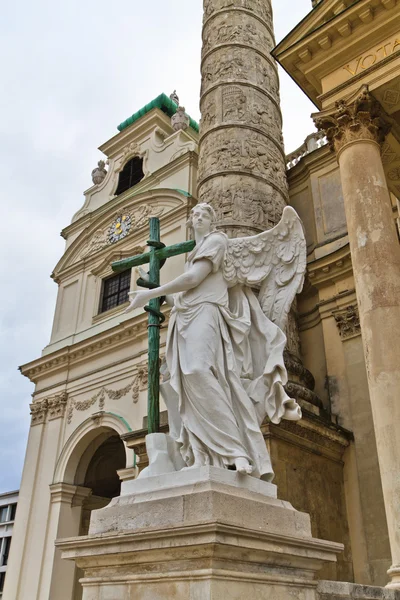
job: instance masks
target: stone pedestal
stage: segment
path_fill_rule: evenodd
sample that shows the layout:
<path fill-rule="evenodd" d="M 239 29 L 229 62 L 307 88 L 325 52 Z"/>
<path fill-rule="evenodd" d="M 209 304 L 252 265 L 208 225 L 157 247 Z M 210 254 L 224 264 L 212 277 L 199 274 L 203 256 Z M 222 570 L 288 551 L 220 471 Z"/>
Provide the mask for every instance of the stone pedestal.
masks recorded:
<path fill-rule="evenodd" d="M 83 600 L 199 600 L 216 599 L 244 600 L 248 598 L 262 600 L 317 600 L 315 574 L 325 561 L 335 561 L 342 545 L 312 538 L 309 516 L 298 512 L 288 503 L 277 499 L 275 486 L 235 472 L 211 467 L 204 468 L 124 483 L 123 495 L 115 499 L 106 508 L 93 512 L 89 535 L 56 542 L 65 559 L 73 559 L 84 572 L 83 585 Z"/>

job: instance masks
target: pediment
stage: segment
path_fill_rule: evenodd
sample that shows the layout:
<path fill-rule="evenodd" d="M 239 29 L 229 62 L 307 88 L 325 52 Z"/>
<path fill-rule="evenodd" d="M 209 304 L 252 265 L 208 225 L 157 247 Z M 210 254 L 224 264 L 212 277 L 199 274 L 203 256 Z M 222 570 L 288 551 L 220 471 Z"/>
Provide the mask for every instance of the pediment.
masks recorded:
<path fill-rule="evenodd" d="M 72 269 L 80 269 L 89 262 L 97 272 L 109 257 L 110 252 L 118 258 L 124 258 L 124 253 L 126 248 L 129 256 L 132 254 L 132 243 L 136 247 L 141 246 L 137 242 L 138 237 L 147 229 L 150 217 L 158 217 L 162 220 L 173 213 L 187 207 L 188 199 L 184 193 L 177 190 L 167 189 L 154 189 L 134 196 L 120 204 L 114 202 L 106 211 L 103 206 L 100 214 L 94 215 L 90 225 L 74 240 L 56 266 L 52 275 L 53 279 L 59 281 L 62 274 L 66 274 Z M 129 228 L 120 240 L 112 239 L 111 233 L 115 223 L 123 216 L 129 221 Z"/>
<path fill-rule="evenodd" d="M 322 0 L 318 5 L 291 31 L 273 51 L 274 56 L 318 108 L 333 103 L 332 97 L 337 89 L 341 96 L 346 96 L 352 86 L 358 88 L 364 83 L 380 85 L 379 80 L 388 60 L 396 60 L 400 45 L 399 34 L 398 5 L 394 0 Z"/>
<path fill-rule="evenodd" d="M 277 46 L 273 52 L 274 55 L 279 56 L 292 47 L 303 41 L 311 35 L 315 33 L 327 24 L 347 10 L 350 5 L 354 5 L 354 0 L 321 0 L 304 18 Z"/>

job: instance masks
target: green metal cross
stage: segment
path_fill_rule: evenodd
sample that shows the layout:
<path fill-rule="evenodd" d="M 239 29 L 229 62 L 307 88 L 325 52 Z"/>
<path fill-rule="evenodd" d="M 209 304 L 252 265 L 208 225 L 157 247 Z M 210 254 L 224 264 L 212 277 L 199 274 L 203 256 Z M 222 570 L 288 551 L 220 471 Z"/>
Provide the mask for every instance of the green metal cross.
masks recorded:
<path fill-rule="evenodd" d="M 195 247 L 195 241 L 187 241 L 167 247 L 160 240 L 160 220 L 153 216 L 150 220 L 150 238 L 147 244 L 150 248 L 149 252 L 112 263 L 113 272 L 118 272 L 149 263 L 149 281 L 140 278 L 136 281 L 138 285 L 152 289 L 160 286 L 160 270 L 168 258 L 189 252 Z M 159 395 L 160 369 L 159 359 L 160 349 L 160 327 L 165 318 L 160 309 L 163 298 L 151 299 L 148 307 L 143 308 L 148 312 L 148 433 L 159 433 L 160 421 Z"/>

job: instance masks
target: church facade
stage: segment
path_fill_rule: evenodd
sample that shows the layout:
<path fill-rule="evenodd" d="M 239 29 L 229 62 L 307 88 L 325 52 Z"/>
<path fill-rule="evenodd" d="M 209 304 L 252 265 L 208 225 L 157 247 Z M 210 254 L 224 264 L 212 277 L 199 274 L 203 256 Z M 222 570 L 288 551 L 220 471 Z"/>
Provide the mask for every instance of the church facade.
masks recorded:
<path fill-rule="evenodd" d="M 110 263 L 145 251 L 149 217 L 160 217 L 162 240 L 167 246 L 187 239 L 186 219 L 197 200 L 198 181 L 209 191 L 204 163 L 198 172 L 199 127 L 175 101 L 162 94 L 118 126 L 119 133 L 100 147 L 107 160 L 92 171 L 93 186 L 85 192 L 85 203 L 62 233 L 67 245 L 52 275 L 59 289 L 51 339 L 39 358 L 21 367 L 21 372 L 36 385 L 31 406 L 32 420 L 4 593 L 5 600 L 79 600 L 82 596 L 81 573 L 72 562 L 63 560 L 55 540 L 87 534 L 91 511 L 105 506 L 120 493 L 120 482 L 135 478 L 147 464 L 144 441 L 147 429 L 147 316 L 140 310 L 125 315 L 129 291 L 136 289 L 136 268 L 114 275 Z M 391 130 L 382 142 L 386 181 L 390 189 L 392 228 L 396 228 L 400 190 L 400 160 L 398 131 L 400 108 L 400 56 L 399 7 L 395 0 L 361 0 L 355 3 L 323 0 L 315 4 L 311 13 L 274 51 L 275 57 L 290 73 L 320 109 L 321 132 L 309 136 L 303 146 L 286 158 L 287 201 L 297 210 L 305 226 L 308 252 L 307 279 L 288 326 L 288 390 L 301 404 L 304 418 L 301 422 L 263 423 L 263 434 L 272 458 L 280 498 L 310 515 L 314 537 L 342 543 L 345 551 L 319 574 L 321 579 L 385 587 L 394 558 L 387 518 L 386 489 L 382 484 L 381 440 L 377 437 L 363 342 L 346 206 L 347 187 L 343 187 L 343 166 L 338 163 L 324 111 L 368 85 L 391 120 Z M 249 206 L 238 193 L 236 217 L 258 230 L 260 207 Z M 163 283 L 183 272 L 184 256 L 170 258 L 161 271 Z M 230 86 L 224 100 L 240 120 L 240 95 Z M 213 123 L 212 104 L 203 107 L 203 118 Z M 161 430 L 168 431 L 166 412 L 161 413 Z M 162 328 L 161 349 L 165 347 L 166 328 Z M 252 157 L 253 168 L 259 158 Z"/>

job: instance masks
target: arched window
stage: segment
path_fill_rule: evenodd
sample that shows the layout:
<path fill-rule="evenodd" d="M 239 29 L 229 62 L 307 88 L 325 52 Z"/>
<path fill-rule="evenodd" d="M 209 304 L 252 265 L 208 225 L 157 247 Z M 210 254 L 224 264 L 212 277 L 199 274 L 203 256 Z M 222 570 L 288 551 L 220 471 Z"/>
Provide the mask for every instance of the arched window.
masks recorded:
<path fill-rule="evenodd" d="M 134 157 L 128 161 L 121 172 L 119 176 L 119 180 L 116 192 L 116 196 L 121 194 L 132 187 L 138 183 L 142 180 L 144 176 L 143 167 L 143 158 L 138 157 Z"/>

